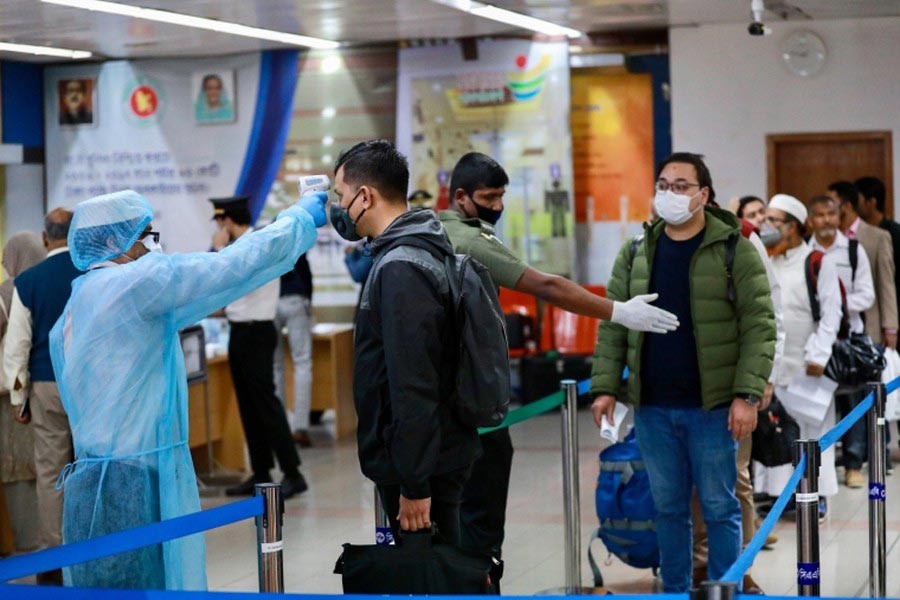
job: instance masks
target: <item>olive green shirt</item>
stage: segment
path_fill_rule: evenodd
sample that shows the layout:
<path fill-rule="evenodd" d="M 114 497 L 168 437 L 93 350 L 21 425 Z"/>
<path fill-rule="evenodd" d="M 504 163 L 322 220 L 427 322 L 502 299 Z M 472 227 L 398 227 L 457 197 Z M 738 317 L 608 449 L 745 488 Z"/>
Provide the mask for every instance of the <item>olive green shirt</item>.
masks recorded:
<path fill-rule="evenodd" d="M 454 248 L 455 252 L 471 256 L 486 267 L 495 286 L 510 289 L 515 289 L 516 285 L 529 266 L 516 256 L 495 236 L 493 226 L 477 218 L 463 219 L 455 210 L 443 210 L 437 215 L 443 225 Z"/>

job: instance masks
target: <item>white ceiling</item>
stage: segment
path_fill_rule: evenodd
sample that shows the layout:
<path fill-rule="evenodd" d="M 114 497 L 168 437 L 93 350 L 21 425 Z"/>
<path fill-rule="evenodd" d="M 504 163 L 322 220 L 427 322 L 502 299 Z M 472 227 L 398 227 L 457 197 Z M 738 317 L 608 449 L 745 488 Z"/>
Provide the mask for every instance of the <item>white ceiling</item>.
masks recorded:
<path fill-rule="evenodd" d="M 518 33 L 523 31 L 427 0 L 122 0 L 129 4 L 164 9 L 355 44 L 424 38 L 450 38 Z M 0 0 L 0 41 L 54 46 L 91 51 L 103 58 L 215 55 L 282 47 L 277 44 L 228 35 L 45 4 L 37 0 Z M 749 0 L 490 0 L 492 4 L 586 31 L 609 32 L 724 22 L 749 22 Z M 767 20 L 781 20 L 777 13 L 790 14 L 792 18 L 837 19 L 900 16 L 900 0 L 766 0 L 767 6 L 775 9 L 766 13 Z M 0 58 L 31 60 L 25 55 L 0 54 Z"/>

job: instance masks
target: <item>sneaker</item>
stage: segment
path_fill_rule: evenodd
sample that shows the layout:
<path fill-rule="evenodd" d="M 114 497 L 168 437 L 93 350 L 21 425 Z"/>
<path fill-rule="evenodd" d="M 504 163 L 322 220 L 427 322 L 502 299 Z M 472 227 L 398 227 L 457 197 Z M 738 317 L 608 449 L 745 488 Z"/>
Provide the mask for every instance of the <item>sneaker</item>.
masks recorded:
<path fill-rule="evenodd" d="M 845 474 L 845 484 L 848 488 L 855 489 L 861 488 L 864 486 L 865 482 L 861 469 L 851 469 L 847 468 Z"/>
<path fill-rule="evenodd" d="M 827 498 L 820 498 L 818 503 L 819 521 L 820 524 L 826 520 L 828 509 L 827 502 Z"/>

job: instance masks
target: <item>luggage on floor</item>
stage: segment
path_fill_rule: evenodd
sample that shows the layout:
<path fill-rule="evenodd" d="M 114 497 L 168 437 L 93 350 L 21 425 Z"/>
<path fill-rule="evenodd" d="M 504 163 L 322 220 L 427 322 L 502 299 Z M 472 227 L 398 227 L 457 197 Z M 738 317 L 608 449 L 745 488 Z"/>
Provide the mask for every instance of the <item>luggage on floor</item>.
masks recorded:
<path fill-rule="evenodd" d="M 495 593 L 490 578 L 492 563 L 491 557 L 462 550 L 444 542 L 439 536 L 426 533 L 415 533 L 402 535 L 399 545 L 358 545 L 344 544 L 342 553 L 335 566 L 334 573 L 342 575 L 344 594 L 439 595 L 478 595 Z"/>
<path fill-rule="evenodd" d="M 560 381 L 564 379 L 573 379 L 578 382 L 591 377 L 592 357 L 585 355 L 563 355 L 553 352 L 534 356 L 526 356 L 521 359 L 521 380 L 522 400 L 523 404 L 528 404 L 560 390 Z M 592 399 L 587 393 L 579 397 L 579 405 L 589 404 Z"/>
<path fill-rule="evenodd" d="M 609 551 L 631 567 L 658 569 L 660 562 L 659 549 L 655 525 L 655 509 L 650 489 L 649 480 L 633 429 L 624 440 L 609 447 L 600 453 L 600 469 L 596 491 L 596 511 L 600 525 L 597 534 Z"/>

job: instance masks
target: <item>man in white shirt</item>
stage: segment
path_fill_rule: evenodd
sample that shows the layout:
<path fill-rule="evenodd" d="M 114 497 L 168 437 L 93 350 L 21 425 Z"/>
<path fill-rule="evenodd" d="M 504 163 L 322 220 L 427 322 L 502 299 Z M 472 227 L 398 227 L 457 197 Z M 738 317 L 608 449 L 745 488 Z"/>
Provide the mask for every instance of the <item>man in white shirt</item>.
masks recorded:
<path fill-rule="evenodd" d="M 230 333 L 228 351 L 230 368 L 250 457 L 252 476 L 244 482 L 225 491 L 228 496 L 252 495 L 255 484 L 271 481 L 271 471 L 274 466 L 273 453 L 277 457 L 280 468 L 283 473 L 282 492 L 285 498 L 304 492 L 309 487 L 299 470 L 300 458 L 293 441 L 285 412 L 275 393 L 274 378 L 274 355 L 277 344 L 277 332 L 274 324 L 280 292 L 280 281 L 275 279 L 231 303 L 224 310 L 230 324 Z M 232 242 L 253 230 L 247 197 L 211 199 L 215 208 L 214 218 L 221 228 L 217 240 L 226 237 Z"/>
<path fill-rule="evenodd" d="M 26 424 L 30 420 L 35 439 L 34 450 L 38 518 L 40 525 L 40 544 L 43 549 L 62 544 L 63 492 L 56 487 L 57 478 L 63 469 L 73 459 L 72 436 L 67 415 L 62 403 L 50 357 L 49 332 L 61 314 L 71 294 L 71 282 L 82 274 L 72 263 L 67 240 L 73 212 L 59 208 L 47 213 L 44 222 L 43 243 L 48 252 L 46 259 L 16 277 L 6 336 L 2 367 L 10 388 L 11 399 L 17 420 Z M 37 574 L 38 583 L 61 585 L 62 577 L 60 570 Z M 20 407 L 30 389 L 29 412 L 21 414 Z"/>
<path fill-rule="evenodd" d="M 862 333 L 866 329 L 862 314 L 875 304 L 876 295 L 870 260 L 864 248 L 856 239 L 850 240 L 839 230 L 840 220 L 840 210 L 837 202 L 831 196 L 815 196 L 809 203 L 809 221 L 814 233 L 808 244 L 813 248 L 834 257 L 839 277 L 845 289 L 851 332 Z M 854 425 L 843 438 L 843 457 L 845 469 L 845 484 L 851 488 L 862 488 L 865 482 L 861 469 L 867 453 L 866 423 L 862 420 Z M 863 390 L 839 394 L 839 402 L 846 413 L 862 400 L 867 392 Z"/>
<path fill-rule="evenodd" d="M 861 315 L 873 305 L 876 299 L 870 261 L 865 251 L 857 241 L 848 239 L 839 229 L 840 216 L 838 207 L 833 199 L 827 196 L 821 195 L 812 198 L 809 204 L 809 222 L 814 235 L 808 243 L 813 249 L 835 257 L 839 277 L 845 289 L 851 332 L 862 332 L 866 329 Z"/>

